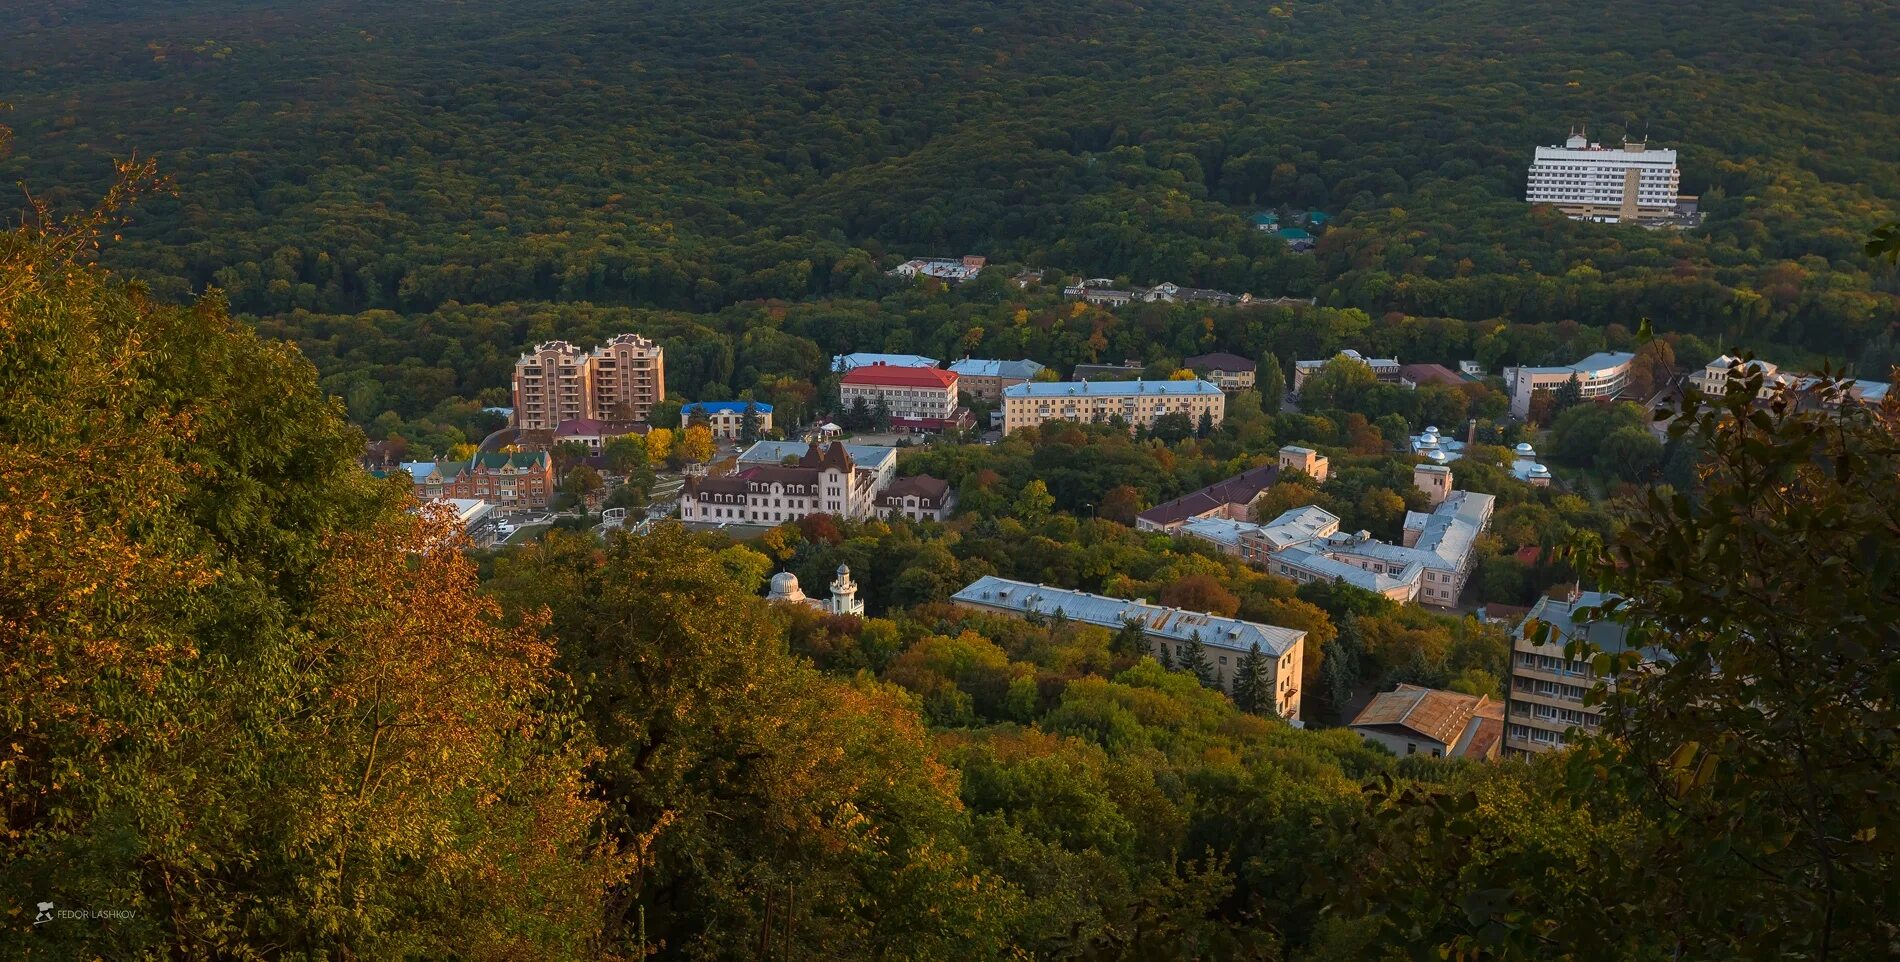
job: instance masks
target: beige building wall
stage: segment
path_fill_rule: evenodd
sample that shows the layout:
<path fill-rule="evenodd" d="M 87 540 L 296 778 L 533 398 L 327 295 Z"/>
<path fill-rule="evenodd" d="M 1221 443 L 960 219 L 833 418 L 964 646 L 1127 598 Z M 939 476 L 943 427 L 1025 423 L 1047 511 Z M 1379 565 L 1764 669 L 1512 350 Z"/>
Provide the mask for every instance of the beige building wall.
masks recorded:
<path fill-rule="evenodd" d="M 1151 427 L 1156 419 L 1169 413 L 1185 413 L 1196 425 L 1204 412 L 1217 428 L 1224 420 L 1226 398 L 1217 390 L 1203 394 L 1118 394 L 1102 393 L 1107 384 L 1091 383 L 1091 392 L 1072 395 L 1034 395 L 1027 397 L 1003 397 L 1004 435 L 1053 420 L 1070 421 L 1080 423 L 1105 423 L 1118 414 L 1129 423 L 1131 431 L 1139 427 Z M 1137 384 L 1142 382 L 1115 382 L 1119 384 Z"/>
<path fill-rule="evenodd" d="M 665 398 L 663 350 L 657 343 L 635 334 L 621 334 L 593 351 L 596 416 L 610 419 L 648 421 L 653 408 Z"/>
<path fill-rule="evenodd" d="M 514 373 L 515 426 L 525 430 L 554 430 L 563 422 L 594 417 L 593 398 L 594 390 L 592 358 L 583 351 L 566 341 L 550 341 L 538 345 L 518 359 Z"/>

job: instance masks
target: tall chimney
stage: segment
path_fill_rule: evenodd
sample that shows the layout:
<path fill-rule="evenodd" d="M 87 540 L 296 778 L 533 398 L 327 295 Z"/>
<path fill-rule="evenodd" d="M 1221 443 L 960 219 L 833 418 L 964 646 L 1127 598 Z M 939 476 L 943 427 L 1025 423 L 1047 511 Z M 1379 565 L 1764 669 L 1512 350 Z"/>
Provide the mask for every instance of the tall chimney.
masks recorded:
<path fill-rule="evenodd" d="M 1475 445 L 1475 440 L 1477 421 L 1476 417 L 1468 420 L 1468 428 L 1466 442 L 1467 447 Z"/>

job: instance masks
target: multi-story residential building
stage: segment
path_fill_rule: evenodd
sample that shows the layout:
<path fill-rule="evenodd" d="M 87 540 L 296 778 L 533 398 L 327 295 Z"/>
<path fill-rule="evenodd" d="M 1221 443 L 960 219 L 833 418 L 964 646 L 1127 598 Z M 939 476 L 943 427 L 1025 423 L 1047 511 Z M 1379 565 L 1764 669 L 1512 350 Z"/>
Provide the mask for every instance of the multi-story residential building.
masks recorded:
<path fill-rule="evenodd" d="M 1137 293 L 1137 299 L 1153 303 L 1203 303 L 1221 306 L 1230 306 L 1242 302 L 1242 296 L 1219 290 L 1181 287 L 1170 282 L 1165 282 Z"/>
<path fill-rule="evenodd" d="M 810 442 L 763 440 L 753 444 L 738 456 L 736 470 L 741 471 L 749 467 L 794 465 L 810 451 Z M 843 448 L 857 470 L 870 472 L 873 476 L 872 483 L 875 489 L 882 490 L 896 480 L 897 449 L 889 446 L 845 444 Z"/>
<path fill-rule="evenodd" d="M 1196 426 L 1204 415 L 1216 427 L 1225 419 L 1225 396 L 1215 384 L 1197 379 L 1180 381 L 1092 382 L 1035 382 L 1012 386 L 1003 392 L 1004 435 L 1054 419 L 1082 423 L 1107 423 L 1118 416 L 1133 429 L 1153 426 L 1156 419 L 1167 414 L 1182 413 Z"/>
<path fill-rule="evenodd" d="M 566 341 L 557 340 L 539 344 L 516 360 L 513 378 L 514 413 L 517 427 L 529 431 L 557 429 L 563 421 L 595 417 L 592 357 L 588 353 Z"/>
<path fill-rule="evenodd" d="M 605 419 L 643 421 L 649 420 L 653 408 L 665 398 L 665 386 L 663 349 L 652 341 L 635 334 L 625 333 L 614 337 L 593 351 L 594 416 Z"/>
<path fill-rule="evenodd" d="M 1257 363 L 1241 356 L 1224 352 L 1216 352 L 1184 358 L 1183 366 L 1228 392 L 1253 389 L 1256 381 Z"/>
<path fill-rule="evenodd" d="M 860 366 L 875 365 L 886 365 L 896 367 L 916 367 L 931 368 L 939 365 L 936 359 L 916 355 L 857 352 L 848 354 L 832 356 L 832 370 L 836 373 L 847 373 Z"/>
<path fill-rule="evenodd" d="M 508 508 L 545 508 L 554 497 L 555 480 L 552 459 L 545 451 L 479 453 L 469 461 L 405 462 L 400 468 L 409 474 L 417 500 L 473 499 Z"/>
<path fill-rule="evenodd" d="M 1281 472 L 1298 471 L 1323 484 L 1329 477 L 1329 459 L 1309 448 L 1289 445 L 1279 449 L 1277 466 Z"/>
<path fill-rule="evenodd" d="M 1031 381 L 1045 368 L 1034 360 L 1005 360 L 975 359 L 967 357 L 950 365 L 948 370 L 958 375 L 959 391 L 975 398 L 991 401 L 1000 400 L 1003 388 Z"/>
<path fill-rule="evenodd" d="M 564 341 L 543 342 L 516 360 L 513 381 L 515 427 L 525 431 L 553 431 L 569 420 L 593 419 L 646 421 L 653 407 L 665 398 L 663 348 L 635 334 L 620 334 L 590 353 Z"/>
<path fill-rule="evenodd" d="M 1488 697 L 1400 684 L 1393 691 L 1377 694 L 1348 726 L 1366 741 L 1378 743 L 1398 755 L 1427 754 L 1436 757 L 1491 759 L 1498 757 L 1504 724 L 1504 705 Z"/>
<path fill-rule="evenodd" d="M 967 607 L 1021 616 L 1060 617 L 1117 631 L 1129 624 L 1139 625 L 1152 653 L 1182 665 L 1190 656 L 1190 646 L 1199 646 L 1214 670 L 1214 682 L 1230 693 L 1240 660 L 1257 646 L 1266 662 L 1276 713 L 1292 721 L 1300 718 L 1305 631 L 1150 604 L 1143 599 L 1129 600 L 987 576 L 951 596 L 954 603 Z"/>
<path fill-rule="evenodd" d="M 898 366 L 878 363 L 854 367 L 839 380 L 839 400 L 842 410 L 853 410 L 860 401 L 868 407 L 875 407 L 881 402 L 888 411 L 894 427 L 917 430 L 936 430 L 960 426 L 967 421 L 967 412 L 959 407 L 959 378 L 955 372 L 938 368 Z"/>
<path fill-rule="evenodd" d="M 1816 376 L 1790 374 L 1782 371 L 1773 363 L 1761 359 L 1743 360 L 1729 354 L 1710 361 L 1702 370 L 1690 375 L 1690 383 L 1708 398 L 1724 397 L 1732 385 L 1740 385 L 1750 377 L 1760 373 L 1762 381 L 1757 394 L 1758 401 L 1767 402 L 1782 393 L 1794 394 L 1804 406 L 1837 406 L 1845 400 L 1853 400 L 1864 404 L 1879 405 L 1891 389 L 1889 383 L 1870 380 L 1843 379 L 1830 390 L 1821 390 L 1822 379 Z"/>
<path fill-rule="evenodd" d="M 1362 364 L 1370 369 L 1377 380 L 1383 383 L 1399 384 L 1402 380 L 1402 367 L 1396 358 L 1369 358 L 1352 349 L 1341 350 L 1334 358 L 1298 360 L 1295 365 L 1292 393 L 1296 396 L 1302 393 L 1307 380 L 1318 373 L 1334 360 L 1341 359 Z"/>
<path fill-rule="evenodd" d="M 954 510 L 956 499 L 955 492 L 947 482 L 933 477 L 919 475 L 898 479 L 878 493 L 876 498 L 877 510 L 880 517 L 921 521 L 925 520 L 944 521 Z"/>
<path fill-rule="evenodd" d="M 716 438 L 736 441 L 744 434 L 748 409 L 755 419 L 754 430 L 759 435 L 772 431 L 773 407 L 765 402 L 735 400 L 694 402 L 681 406 L 681 425 L 704 423 Z"/>
<path fill-rule="evenodd" d="M 1615 223 L 1633 223 L 1645 218 L 1667 218 L 1676 214 L 1680 179 L 1675 150 L 1649 148 L 1644 140 L 1628 139 L 1620 150 L 1589 141 L 1583 133 L 1573 133 L 1562 146 L 1537 147 L 1527 181 L 1526 202 L 1553 205 L 1573 219 Z"/>
<path fill-rule="evenodd" d="M 1572 728 L 1591 733 L 1601 726 L 1601 708 L 1584 704 L 1585 697 L 1598 680 L 1589 657 L 1568 659 L 1564 647 L 1573 639 L 1583 639 L 1600 650 L 1619 655 L 1630 650 L 1626 626 L 1612 621 L 1581 621 L 1577 615 L 1581 609 L 1597 609 L 1609 599 L 1604 593 L 1579 591 L 1574 584 L 1561 586 L 1539 600 L 1514 632 L 1510 685 L 1507 690 L 1505 753 L 1519 756 L 1555 750 L 1565 745 L 1565 732 Z M 1546 643 L 1538 644 L 1529 626 L 1542 623 L 1551 627 Z M 1650 650 L 1643 651 L 1645 661 L 1658 661 L 1660 653 Z"/>
<path fill-rule="evenodd" d="M 1505 380 L 1510 389 L 1512 414 L 1521 419 L 1529 416 L 1532 401 L 1537 393 L 1558 391 L 1573 378 L 1577 379 L 1583 400 L 1615 397 L 1627 387 L 1634 354 L 1629 352 L 1598 352 L 1570 365 L 1539 367 L 1514 367 L 1504 369 Z"/>

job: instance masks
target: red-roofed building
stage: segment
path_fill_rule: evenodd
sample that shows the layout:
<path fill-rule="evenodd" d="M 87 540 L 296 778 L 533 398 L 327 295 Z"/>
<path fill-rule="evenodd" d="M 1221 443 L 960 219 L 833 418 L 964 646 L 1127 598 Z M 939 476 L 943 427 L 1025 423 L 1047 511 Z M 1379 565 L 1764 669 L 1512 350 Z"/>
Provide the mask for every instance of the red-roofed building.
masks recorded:
<path fill-rule="evenodd" d="M 921 430 L 940 430 L 948 426 L 960 426 L 967 420 L 968 414 L 958 408 L 958 375 L 942 368 L 908 367 L 876 363 L 853 368 L 840 379 L 840 406 L 849 411 L 861 401 L 868 408 L 876 408 L 881 400 L 888 410 L 893 427 Z"/>

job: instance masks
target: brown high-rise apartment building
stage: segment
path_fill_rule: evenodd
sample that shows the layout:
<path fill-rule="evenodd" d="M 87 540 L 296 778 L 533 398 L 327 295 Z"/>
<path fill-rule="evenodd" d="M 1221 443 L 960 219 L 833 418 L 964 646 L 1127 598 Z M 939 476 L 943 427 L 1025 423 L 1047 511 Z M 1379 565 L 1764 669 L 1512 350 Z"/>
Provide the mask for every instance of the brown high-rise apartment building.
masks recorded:
<path fill-rule="evenodd" d="M 597 417 L 608 420 L 629 421 L 647 421 L 652 410 L 665 396 L 663 350 L 657 343 L 631 333 L 616 336 L 593 352 L 593 374 Z"/>
<path fill-rule="evenodd" d="M 558 429 L 563 422 L 586 419 L 647 421 L 653 407 L 664 398 L 663 350 L 653 342 L 634 334 L 620 334 L 590 354 L 565 341 L 543 342 L 517 360 L 513 381 L 516 428 L 532 431 Z"/>

